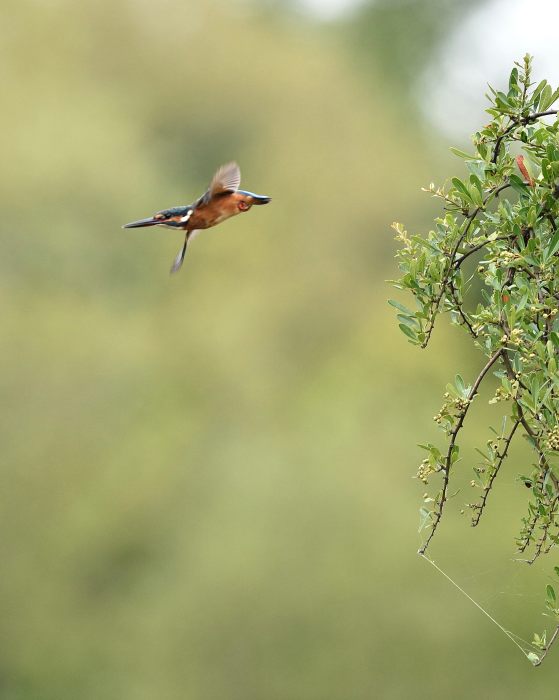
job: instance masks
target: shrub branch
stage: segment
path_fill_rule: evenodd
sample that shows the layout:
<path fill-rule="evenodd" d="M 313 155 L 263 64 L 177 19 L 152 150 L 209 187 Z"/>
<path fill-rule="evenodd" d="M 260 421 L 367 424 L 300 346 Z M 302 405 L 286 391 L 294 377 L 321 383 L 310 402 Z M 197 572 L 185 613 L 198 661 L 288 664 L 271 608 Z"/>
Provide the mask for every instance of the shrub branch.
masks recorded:
<path fill-rule="evenodd" d="M 511 423 L 486 444 L 482 466 L 475 466 L 471 485 L 482 490 L 479 499 L 471 505 L 473 527 L 479 522 L 515 438 L 523 432 L 536 457 L 530 473 L 518 479 L 531 488 L 527 514 L 520 517 L 521 527 L 516 542 L 518 552 L 529 552 L 528 564 L 551 551 L 559 542 L 559 478 L 556 471 L 559 454 L 559 233 L 559 111 L 553 107 L 559 96 L 544 79 L 536 85 L 531 80 L 532 60 L 528 55 L 511 70 L 507 91 L 490 90 L 489 123 L 473 135 L 474 153 L 452 150 L 465 162 L 467 176 L 451 178 L 451 185 L 437 188 L 433 183 L 425 190 L 441 201 L 442 212 L 427 236 L 409 235 L 402 225 L 394 224 L 400 246 L 397 257 L 402 276 L 393 282 L 397 288 L 412 294 L 416 303 L 413 311 L 398 301 L 391 301 L 398 311 L 399 326 L 410 342 L 421 348 L 428 347 L 439 314 L 450 313 L 452 323 L 462 328 L 485 359 L 485 365 L 471 387 L 466 387 L 459 374 L 447 387 L 442 407 L 434 419 L 445 433 L 446 447 L 441 450 L 431 443 L 421 446 L 429 453 L 418 468 L 418 478 L 427 485 L 431 476 L 443 480 L 435 496 L 425 495 L 421 521 L 429 530 L 419 553 L 424 555 L 441 524 L 459 454 L 458 442 L 473 400 L 488 375 L 497 377 L 497 387 L 489 403 L 505 403 Z M 547 607 L 559 622 L 559 611 L 553 586 L 547 585 Z M 545 655 L 558 636 L 558 626 L 546 647 L 545 636 L 534 638 Z M 479 253 L 474 273 L 466 280 L 464 269 Z M 477 308 L 466 308 L 465 303 L 474 292 Z"/>

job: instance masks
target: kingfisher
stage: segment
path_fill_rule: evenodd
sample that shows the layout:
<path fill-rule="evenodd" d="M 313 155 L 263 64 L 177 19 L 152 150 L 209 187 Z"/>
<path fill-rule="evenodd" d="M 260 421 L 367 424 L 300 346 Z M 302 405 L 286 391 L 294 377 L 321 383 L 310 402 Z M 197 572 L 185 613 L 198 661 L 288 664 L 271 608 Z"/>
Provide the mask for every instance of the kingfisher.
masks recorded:
<path fill-rule="evenodd" d="M 230 162 L 218 168 L 213 177 L 206 192 L 191 205 L 173 207 L 157 212 L 152 216 L 125 224 L 122 228 L 131 228 L 153 226 L 161 226 L 185 231 L 184 243 L 176 258 L 170 270 L 171 274 L 176 273 L 182 266 L 189 240 L 202 230 L 212 227 L 236 215 L 247 211 L 254 205 L 262 205 L 271 202 L 270 197 L 239 189 L 241 178 L 240 168 L 236 162 Z"/>

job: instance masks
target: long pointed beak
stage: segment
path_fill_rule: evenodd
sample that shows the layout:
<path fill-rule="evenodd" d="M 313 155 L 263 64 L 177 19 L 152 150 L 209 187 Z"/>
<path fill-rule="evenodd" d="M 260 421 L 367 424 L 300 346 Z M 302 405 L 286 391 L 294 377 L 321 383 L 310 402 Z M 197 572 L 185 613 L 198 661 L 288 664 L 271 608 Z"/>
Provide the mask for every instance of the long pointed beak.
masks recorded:
<path fill-rule="evenodd" d="M 257 205 L 261 205 L 269 203 L 272 198 L 264 195 L 259 195 L 252 192 L 242 190 L 238 190 L 239 193 L 250 196 L 253 200 L 253 204 Z"/>
<path fill-rule="evenodd" d="M 146 218 L 131 222 L 126 224 L 121 227 L 123 228 L 128 228 L 143 227 L 156 225 L 161 222 L 153 217 Z"/>

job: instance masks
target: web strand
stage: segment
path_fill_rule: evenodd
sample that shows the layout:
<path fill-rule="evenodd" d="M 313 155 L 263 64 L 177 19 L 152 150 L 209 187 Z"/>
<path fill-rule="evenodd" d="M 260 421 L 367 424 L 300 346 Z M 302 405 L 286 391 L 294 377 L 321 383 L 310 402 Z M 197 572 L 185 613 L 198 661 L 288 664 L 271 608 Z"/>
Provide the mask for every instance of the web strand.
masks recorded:
<path fill-rule="evenodd" d="M 456 588 L 488 618 L 505 634 L 522 653 L 532 664 L 536 663 L 534 657 L 537 657 L 538 663 L 540 660 L 538 654 L 533 651 L 527 653 L 526 649 L 541 651 L 525 640 L 504 628 L 496 619 L 475 600 L 455 581 L 432 560 L 426 554 L 419 552 L 420 556 L 429 563 L 441 574 Z M 520 640 L 524 645 L 523 647 L 517 640 Z"/>

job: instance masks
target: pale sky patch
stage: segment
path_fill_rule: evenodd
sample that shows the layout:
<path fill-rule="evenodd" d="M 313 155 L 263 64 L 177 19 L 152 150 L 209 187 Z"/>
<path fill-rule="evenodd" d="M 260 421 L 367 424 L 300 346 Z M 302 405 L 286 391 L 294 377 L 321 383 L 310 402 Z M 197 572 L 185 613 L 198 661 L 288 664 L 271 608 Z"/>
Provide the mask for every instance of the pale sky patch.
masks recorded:
<path fill-rule="evenodd" d="M 326 20 L 330 20 L 335 19 L 347 13 L 365 2 L 365 0 L 299 0 L 300 5 L 320 18 Z"/>
<path fill-rule="evenodd" d="M 483 110 L 488 104 L 484 96 L 487 91 L 487 83 L 498 89 L 506 88 L 509 74 L 515 60 L 520 61 L 527 52 L 534 56 L 534 68 L 533 79 L 536 83 L 545 77 L 555 89 L 559 83 L 559 4 L 554 0 L 493 0 L 462 20 L 433 58 L 427 73 L 418 82 L 418 97 L 424 114 L 433 125 L 450 136 L 462 142 L 488 120 Z"/>

